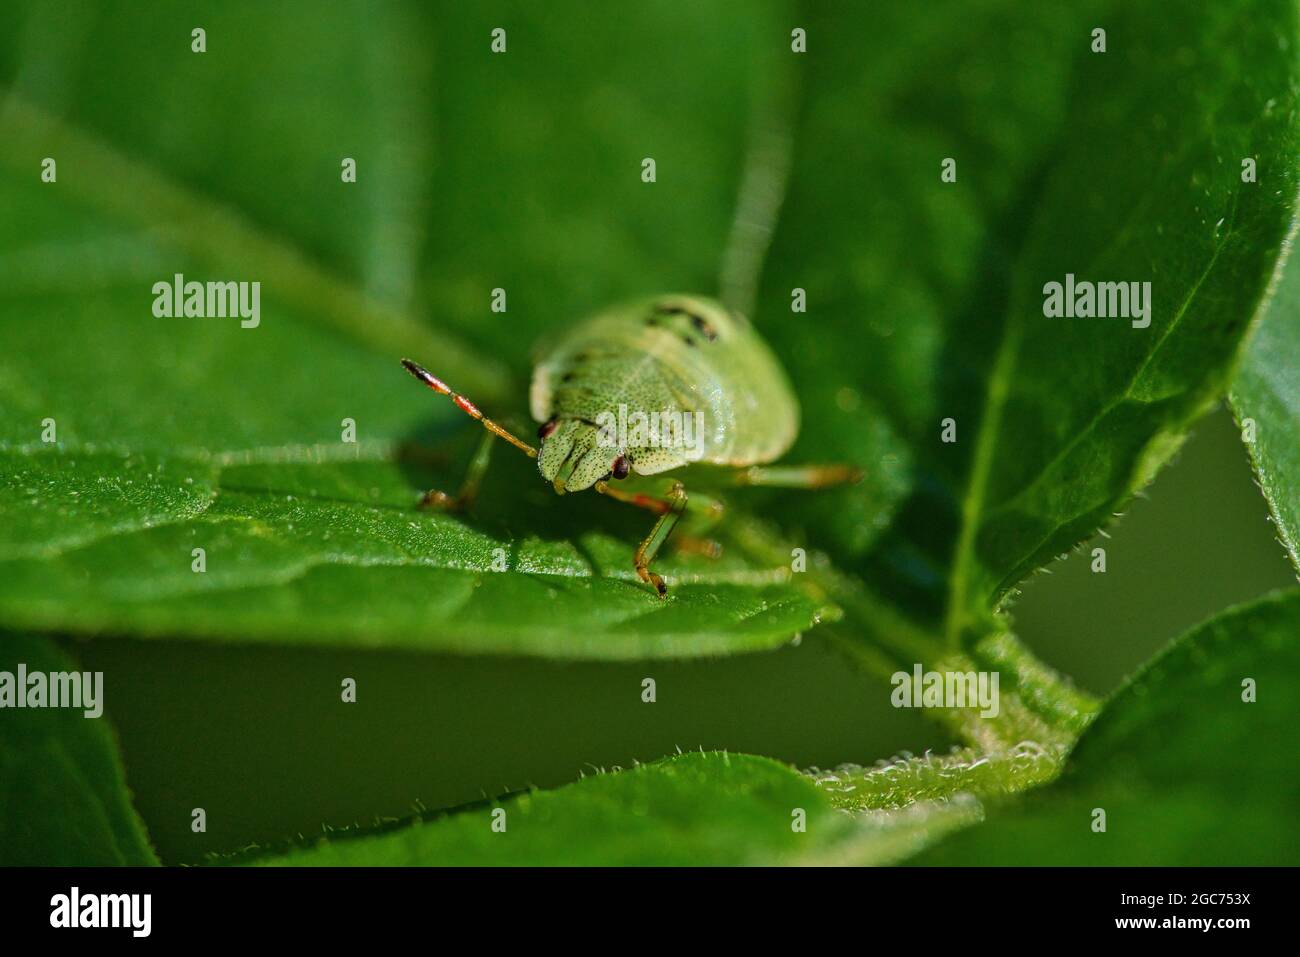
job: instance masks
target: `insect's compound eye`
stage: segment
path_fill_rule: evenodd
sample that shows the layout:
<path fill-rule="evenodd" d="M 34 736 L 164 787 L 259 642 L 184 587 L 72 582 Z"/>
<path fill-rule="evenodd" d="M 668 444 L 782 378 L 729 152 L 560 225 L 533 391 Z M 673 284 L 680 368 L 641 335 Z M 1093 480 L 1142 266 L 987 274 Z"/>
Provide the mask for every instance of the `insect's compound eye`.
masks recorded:
<path fill-rule="evenodd" d="M 543 441 L 553 434 L 556 430 L 558 426 L 558 420 L 553 418 L 540 426 L 537 433 L 538 439 Z"/>
<path fill-rule="evenodd" d="M 628 476 L 630 468 L 629 464 L 625 456 L 621 455 L 614 460 L 611 473 L 614 479 L 622 480 Z"/>

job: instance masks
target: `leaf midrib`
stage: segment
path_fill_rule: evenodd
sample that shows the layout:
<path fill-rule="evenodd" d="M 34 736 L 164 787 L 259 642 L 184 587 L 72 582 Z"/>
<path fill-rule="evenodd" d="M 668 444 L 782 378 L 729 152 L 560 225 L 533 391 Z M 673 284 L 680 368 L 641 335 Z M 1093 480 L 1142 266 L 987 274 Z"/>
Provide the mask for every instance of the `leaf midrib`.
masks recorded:
<path fill-rule="evenodd" d="M 968 609 L 971 567 L 975 559 L 975 540 L 984 519 L 1030 492 L 1049 473 L 1051 468 L 1095 430 L 1107 414 L 1131 397 L 1132 390 L 1181 322 L 1233 233 L 1240 188 L 1233 192 L 1228 226 L 1176 314 L 1142 362 L 1122 394 L 1092 415 L 1087 423 L 1034 477 L 1026 486 L 992 512 L 983 514 L 1001 429 L 1002 416 L 1023 335 L 1025 310 L 1018 306 L 1009 310 L 979 421 L 976 449 L 970 479 L 962 499 L 962 525 L 954 550 L 944 633 L 946 643 L 952 648 L 960 647 L 961 633 L 969 618 Z M 1097 254 L 1084 272 L 1090 272 L 1114 247 L 1130 229 L 1138 211 L 1151 201 L 1147 198 L 1130 212 L 1118 236 Z M 1012 574 L 1017 573 L 1024 556 L 1032 555 L 1060 528 L 1059 524 L 1029 550 L 1024 551 Z M 1181 151 L 1185 155 L 1194 146 L 1195 140 Z"/>

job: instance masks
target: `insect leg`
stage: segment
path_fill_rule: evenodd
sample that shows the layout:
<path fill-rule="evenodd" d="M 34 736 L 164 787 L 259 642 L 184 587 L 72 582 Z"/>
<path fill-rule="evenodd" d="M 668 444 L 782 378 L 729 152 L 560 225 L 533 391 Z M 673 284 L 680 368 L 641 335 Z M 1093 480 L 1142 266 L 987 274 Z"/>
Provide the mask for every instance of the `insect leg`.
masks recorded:
<path fill-rule="evenodd" d="M 783 466 L 753 466 L 741 469 L 731 475 L 732 484 L 744 486 L 759 486 L 798 489 L 815 489 L 855 483 L 861 480 L 863 471 L 855 466 L 840 464 L 823 465 Z"/>
<path fill-rule="evenodd" d="M 410 374 L 438 393 L 450 397 L 456 406 L 464 412 L 480 422 L 489 432 L 505 440 L 534 459 L 537 455 L 537 449 L 519 439 L 499 424 L 485 417 L 475 405 L 465 397 L 452 391 L 448 386 L 430 372 L 411 360 L 403 358 L 401 362 Z"/>
<path fill-rule="evenodd" d="M 436 489 L 425 492 L 419 502 L 419 507 L 447 511 L 457 511 L 469 508 L 476 499 L 490 461 L 492 445 L 496 437 L 495 433 L 485 432 L 468 467 L 460 489 L 454 497 Z"/>
<path fill-rule="evenodd" d="M 720 521 L 725 513 L 725 503 L 714 497 L 695 492 L 689 496 L 689 505 L 682 514 L 681 529 L 673 539 L 674 546 L 681 553 L 699 555 L 710 558 L 718 558 L 722 553 L 721 543 L 704 536 L 706 532 Z M 661 514 L 669 509 L 673 486 L 681 483 L 671 480 L 664 483 L 663 497 L 616 488 L 606 483 L 598 483 L 598 491 L 617 500 Z"/>
<path fill-rule="evenodd" d="M 706 558 L 715 559 L 720 557 L 722 553 L 722 545 L 715 540 L 685 533 L 679 533 L 674 541 L 674 545 L 678 552 L 682 554 L 698 555 Z"/>
<path fill-rule="evenodd" d="M 672 504 L 665 499 L 639 492 L 631 492 L 616 488 L 610 485 L 605 481 L 597 481 L 594 486 L 596 491 L 618 501 L 661 514 L 671 511 Z"/>
<path fill-rule="evenodd" d="M 667 588 L 661 577 L 650 570 L 649 566 L 666 540 L 670 535 L 686 507 L 688 499 L 685 489 L 681 482 L 674 482 L 666 500 L 638 493 L 630 493 L 612 488 L 605 482 L 598 482 L 594 487 L 599 492 L 617 500 L 656 512 L 658 517 L 650 532 L 634 552 L 634 564 L 640 579 L 653 585 L 661 598 L 666 596 Z"/>
<path fill-rule="evenodd" d="M 697 555 L 716 559 L 722 555 L 722 545 L 717 541 L 707 536 L 708 531 L 720 522 L 725 513 L 725 505 L 720 499 L 697 492 L 691 492 L 689 506 L 683 517 L 680 530 L 676 534 L 673 540 L 675 547 L 679 553 Z"/>

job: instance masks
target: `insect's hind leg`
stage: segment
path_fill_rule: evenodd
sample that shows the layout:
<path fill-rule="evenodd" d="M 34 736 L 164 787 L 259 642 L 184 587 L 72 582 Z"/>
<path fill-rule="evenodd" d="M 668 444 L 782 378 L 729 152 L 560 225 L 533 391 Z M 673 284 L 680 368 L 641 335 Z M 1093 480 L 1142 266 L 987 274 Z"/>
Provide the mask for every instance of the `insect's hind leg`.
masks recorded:
<path fill-rule="evenodd" d="M 817 489 L 857 483 L 863 476 L 863 471 L 855 466 L 843 464 L 823 464 L 819 465 L 785 466 L 753 466 L 740 469 L 730 475 L 731 484 L 742 486 L 754 486 L 796 489 Z"/>
<path fill-rule="evenodd" d="M 596 491 L 617 500 L 656 512 L 658 517 L 650 532 L 634 552 L 634 565 L 640 578 L 654 587 L 661 598 L 666 597 L 667 587 L 660 576 L 650 570 L 650 564 L 677 524 L 687 506 L 688 498 L 684 485 L 679 481 L 675 481 L 669 490 L 666 498 L 661 499 L 640 493 L 632 493 L 612 488 L 604 481 L 595 483 Z"/>
<path fill-rule="evenodd" d="M 492 448 L 496 435 L 489 431 L 485 431 L 470 462 L 460 488 L 454 497 L 434 488 L 424 493 L 417 505 L 421 508 L 442 511 L 463 511 L 472 506 L 476 499 L 490 462 Z"/>

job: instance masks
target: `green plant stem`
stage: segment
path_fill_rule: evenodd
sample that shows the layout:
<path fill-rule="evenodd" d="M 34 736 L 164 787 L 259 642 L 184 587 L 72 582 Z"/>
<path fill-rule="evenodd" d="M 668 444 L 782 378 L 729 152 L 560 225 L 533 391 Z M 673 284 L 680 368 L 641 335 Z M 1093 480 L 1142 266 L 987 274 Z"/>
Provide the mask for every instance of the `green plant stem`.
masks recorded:
<path fill-rule="evenodd" d="M 1058 773 L 1067 750 L 1064 746 L 1043 747 L 1023 742 L 1010 748 L 986 752 L 971 748 L 957 748 L 945 755 L 926 754 L 919 756 L 905 754 L 869 767 L 843 765 L 831 770 L 811 769 L 805 773 L 826 792 L 837 807 L 848 810 L 900 810 L 920 802 L 949 800 L 961 793 L 982 799 L 1003 796 L 1045 783 Z"/>
<path fill-rule="evenodd" d="M 1048 750 L 1068 748 L 1097 711 L 1098 702 L 1072 685 L 1023 646 L 1009 631 L 1002 629 L 968 640 L 966 651 L 949 650 L 942 635 L 931 633 L 905 616 L 859 581 L 835 569 L 823 554 L 808 554 L 807 570 L 791 577 L 820 603 L 835 603 L 844 613 L 842 620 L 822 624 L 820 633 L 864 673 L 888 683 L 898 671 L 910 672 L 915 664 L 934 671 L 989 671 L 999 673 L 999 714 L 987 717 L 976 707 L 926 709 L 926 713 L 949 729 L 959 740 L 993 754 L 1027 742 Z M 731 514 L 727 531 L 734 544 L 753 560 L 770 564 L 787 564 L 793 546 L 766 523 L 747 515 Z"/>

